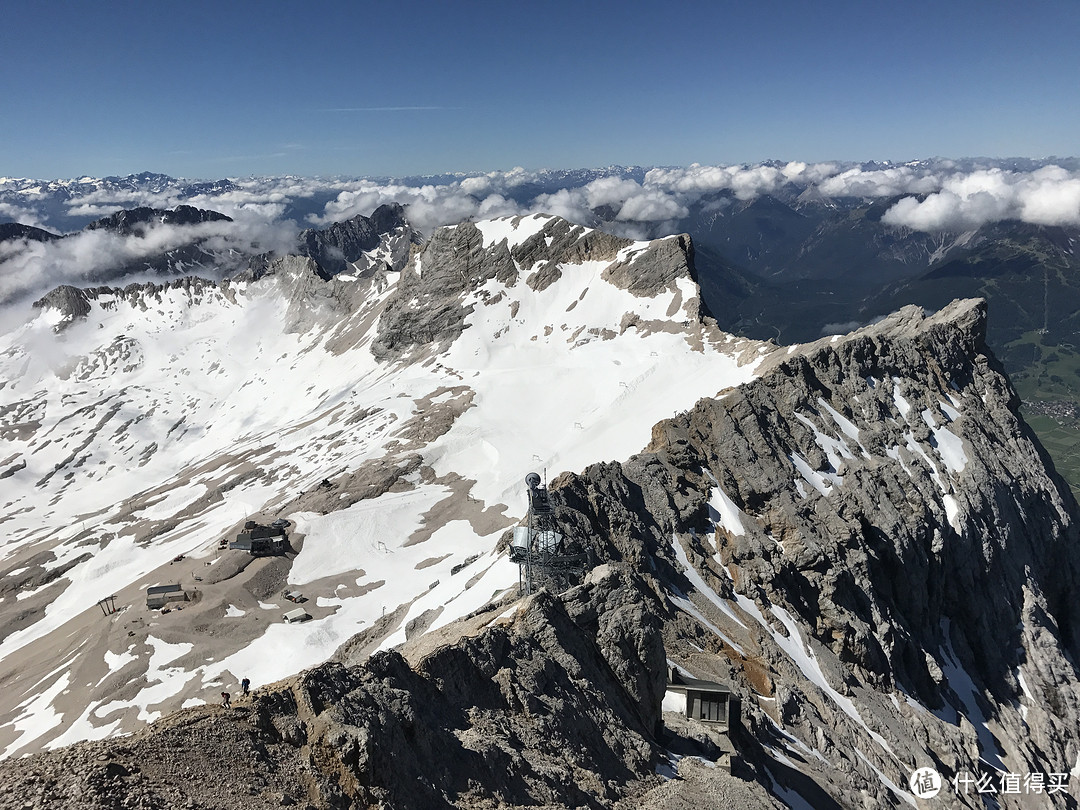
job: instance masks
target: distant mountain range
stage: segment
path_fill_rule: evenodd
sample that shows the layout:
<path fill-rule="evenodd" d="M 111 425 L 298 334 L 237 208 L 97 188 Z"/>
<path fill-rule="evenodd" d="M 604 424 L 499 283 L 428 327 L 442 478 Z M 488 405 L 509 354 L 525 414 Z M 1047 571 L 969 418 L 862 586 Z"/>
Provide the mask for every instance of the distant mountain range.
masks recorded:
<path fill-rule="evenodd" d="M 192 182 L 148 172 L 128 176 L 48 181 L 0 179 L 0 212 L 24 212 L 37 218 L 0 226 L 0 241 L 7 246 L 0 268 L 0 285 L 18 245 L 55 243 L 58 229 L 105 229 L 120 236 L 153 224 L 145 216 L 185 226 L 236 218 L 238 235 L 229 241 L 194 233 L 190 241 L 161 250 L 142 244 L 82 280 L 111 282 L 132 273 L 225 275 L 265 265 L 275 252 L 289 251 L 312 257 L 328 277 L 345 270 L 392 228 L 379 217 L 385 214 L 409 232 L 397 250 L 419 241 L 424 223 L 462 220 L 491 207 L 556 212 L 584 225 L 643 239 L 681 232 L 690 233 L 704 303 L 724 330 L 758 339 L 800 343 L 869 323 L 908 303 L 936 310 L 956 297 L 981 296 L 989 300 L 988 341 L 1034 409 L 1058 414 L 1053 421 L 1036 422 L 1041 431 L 1073 430 L 1070 410 L 1080 411 L 1080 354 L 1075 349 L 1080 316 L 1080 210 L 1069 212 L 1068 200 L 1080 166 L 1076 159 L 971 159 L 812 165 L 774 162 L 745 167 L 670 169 L 613 166 L 601 169 L 478 173 L 401 178 L 338 179 L 260 178 Z M 937 229 L 904 223 L 897 210 L 950 199 L 959 207 L 966 186 L 976 187 L 969 199 L 995 201 L 995 215 L 984 219 L 944 218 Z M 1024 221 L 1037 207 L 1019 196 L 1036 193 L 1045 185 L 1066 201 L 1058 220 Z M 1061 436 L 1054 453 L 1072 481 L 1080 485 L 1080 453 L 1072 459 L 1069 436 Z M 221 211 L 197 222 L 166 211 Z M 246 235 L 254 211 L 267 219 L 257 236 Z M 130 206 L 130 202 L 164 201 L 170 207 Z M 267 234 L 278 231 L 283 237 L 270 246 Z"/>

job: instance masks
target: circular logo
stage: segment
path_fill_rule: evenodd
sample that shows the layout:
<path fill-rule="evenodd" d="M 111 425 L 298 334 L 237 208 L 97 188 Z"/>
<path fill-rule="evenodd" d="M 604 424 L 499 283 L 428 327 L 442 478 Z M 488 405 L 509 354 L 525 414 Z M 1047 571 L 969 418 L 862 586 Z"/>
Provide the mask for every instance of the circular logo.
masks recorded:
<path fill-rule="evenodd" d="M 935 769 L 924 767 L 914 771 L 909 780 L 909 786 L 913 794 L 920 798 L 927 799 L 935 797 L 941 791 L 942 783 L 940 774 Z"/>

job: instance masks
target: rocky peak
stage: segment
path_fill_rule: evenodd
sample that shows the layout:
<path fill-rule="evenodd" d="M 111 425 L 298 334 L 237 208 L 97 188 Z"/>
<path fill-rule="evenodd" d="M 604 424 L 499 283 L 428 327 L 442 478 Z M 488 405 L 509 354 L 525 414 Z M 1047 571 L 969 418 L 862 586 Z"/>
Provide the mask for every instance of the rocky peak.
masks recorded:
<path fill-rule="evenodd" d="M 121 287 L 104 286 L 80 288 L 69 285 L 60 285 L 32 304 L 34 308 L 54 310 L 58 315 L 54 330 L 61 331 L 74 321 L 85 317 L 91 313 L 95 307 L 112 308 L 121 302 L 146 310 L 150 302 L 162 303 L 162 296 L 172 291 L 180 291 L 188 297 L 190 303 L 195 304 L 209 291 L 217 291 L 221 289 L 216 282 L 196 277 L 185 277 L 161 283 L 150 282 L 134 283 Z"/>
<path fill-rule="evenodd" d="M 620 464 L 595 465 L 551 484 L 566 534 L 594 544 L 597 555 L 654 570 L 675 603 L 699 593 L 706 634 L 677 622 L 666 627 L 668 655 L 681 661 L 712 638 L 711 668 L 741 685 L 753 726 L 803 729 L 812 748 L 863 752 L 888 776 L 891 752 L 908 762 L 931 761 L 942 773 L 979 772 L 979 757 L 1006 771 L 1068 770 L 1080 750 L 1080 688 L 1074 663 L 1080 653 L 1080 610 L 1071 594 L 1080 568 L 1077 505 L 1018 413 L 1017 397 L 984 343 L 986 309 L 983 301 L 961 301 L 930 317 L 914 306 L 861 331 L 776 354 L 756 380 L 700 401 L 687 413 L 657 424 L 647 451 Z M 857 800 L 837 788 L 848 776 L 823 775 L 844 807 Z M 921 708 L 904 712 L 881 697 L 902 694 Z M 907 777 L 902 769 L 888 777 L 899 785 Z M 783 639 L 804 633 L 796 648 Z"/>
<path fill-rule="evenodd" d="M 574 224 L 553 215 L 531 215 L 439 228 L 403 269 L 400 282 L 388 302 L 373 349 L 379 358 L 394 358 L 407 350 L 453 339 L 460 334 L 473 305 L 465 299 L 491 279 L 511 287 L 521 280 L 539 294 L 573 268 L 591 262 L 604 263 L 603 279 L 640 297 L 651 297 L 675 287 L 677 279 L 694 279 L 691 241 L 687 234 L 646 242 L 636 242 Z"/>
<path fill-rule="evenodd" d="M 124 236 L 133 234 L 155 224 L 176 225 L 193 225 L 208 222 L 232 222 L 231 218 L 218 212 L 196 208 L 188 205 L 181 205 L 171 210 L 154 209 L 146 207 L 124 210 L 86 225 L 86 230 L 108 230 Z"/>
<path fill-rule="evenodd" d="M 381 205 L 374 210 L 370 218 L 372 224 L 378 234 L 387 234 L 399 228 L 410 227 L 406 218 L 406 210 L 400 203 L 389 203 Z"/>
<path fill-rule="evenodd" d="M 91 310 L 88 292 L 87 290 L 68 285 L 60 285 L 33 303 L 33 307 L 40 309 L 54 309 L 60 314 L 60 323 L 67 323 L 78 318 L 85 317 Z"/>
<path fill-rule="evenodd" d="M 313 259 L 320 268 L 320 275 L 327 279 L 345 271 L 352 265 L 365 259 L 365 255 L 382 247 L 387 247 L 387 264 L 398 270 L 403 259 L 408 258 L 408 245 L 420 243 L 420 237 L 407 223 L 404 209 L 399 203 L 383 204 L 373 212 L 370 218 L 362 215 L 357 215 L 347 220 L 335 223 L 325 228 L 303 230 L 298 237 L 299 253 Z M 389 240 L 390 236 L 398 229 L 404 229 L 403 240 Z M 402 247 L 398 247 L 393 243 L 403 241 Z"/>
<path fill-rule="evenodd" d="M 49 242 L 62 237 L 49 231 L 39 228 L 18 223 L 0 223 L 0 242 L 22 239 L 40 242 Z"/>

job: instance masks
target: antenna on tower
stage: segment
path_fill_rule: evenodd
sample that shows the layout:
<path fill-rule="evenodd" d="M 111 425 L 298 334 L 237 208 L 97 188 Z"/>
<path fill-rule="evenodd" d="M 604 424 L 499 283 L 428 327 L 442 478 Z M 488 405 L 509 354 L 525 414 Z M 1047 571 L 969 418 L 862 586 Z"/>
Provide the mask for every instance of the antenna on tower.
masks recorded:
<path fill-rule="evenodd" d="M 510 559 L 519 565 L 519 591 L 523 597 L 544 588 L 554 593 L 561 593 L 579 582 L 584 572 L 587 557 L 586 553 L 570 553 L 563 534 L 559 532 L 546 483 L 546 468 L 544 480 L 535 472 L 529 473 L 525 479 L 529 502 L 527 525 L 516 527 L 510 547 Z"/>

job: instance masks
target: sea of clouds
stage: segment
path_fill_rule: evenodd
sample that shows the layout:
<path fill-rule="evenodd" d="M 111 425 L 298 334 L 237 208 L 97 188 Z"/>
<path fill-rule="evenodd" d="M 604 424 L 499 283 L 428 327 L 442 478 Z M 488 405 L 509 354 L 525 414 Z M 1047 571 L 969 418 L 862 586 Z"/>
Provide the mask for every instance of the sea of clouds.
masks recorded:
<path fill-rule="evenodd" d="M 358 181 L 356 187 L 342 190 L 311 223 L 318 226 L 369 212 L 382 203 L 396 201 L 409 206 L 410 218 L 421 230 L 472 219 L 540 212 L 556 214 L 578 223 L 593 224 L 598 220 L 594 210 L 605 205 L 615 212 L 615 226 L 627 232 L 642 231 L 641 224 L 676 223 L 687 217 L 695 206 L 719 192 L 728 192 L 742 201 L 796 187 L 829 198 L 900 198 L 887 211 L 883 220 L 888 225 L 929 232 L 968 230 L 1000 220 L 1016 220 L 1041 225 L 1080 225 L 1080 170 L 1051 164 L 1023 172 L 992 166 L 961 167 L 948 160 L 877 168 L 849 167 L 834 163 L 734 166 L 699 166 L 648 169 L 641 181 L 616 175 L 598 177 L 585 183 L 522 199 L 516 190 L 544 181 L 544 173 L 518 169 L 467 177 L 439 185 L 411 185 Z"/>
<path fill-rule="evenodd" d="M 597 170 L 585 172 L 529 171 L 521 168 L 477 174 L 398 180 L 282 177 L 234 179 L 226 192 L 191 194 L 183 181 L 163 190 L 97 188 L 63 200 L 66 223 L 81 218 L 88 222 L 126 208 L 141 206 L 163 209 L 182 204 L 219 211 L 233 218 L 234 223 L 205 223 L 193 226 L 156 226 L 126 237 L 103 231 L 80 231 L 59 241 L 43 243 L 12 239 L 0 244 L 0 303 L 27 297 L 61 283 L 87 283 L 114 268 L 199 239 L 211 249 L 243 252 L 289 252 L 303 227 L 322 227 L 394 202 L 407 206 L 410 222 L 425 235 L 443 224 L 545 211 L 588 226 L 600 225 L 630 238 L 647 238 L 684 230 L 684 220 L 694 211 L 706 211 L 765 195 L 800 193 L 819 198 L 894 199 L 881 221 L 888 226 L 928 232 L 964 232 L 996 221 L 1015 220 L 1045 226 L 1080 226 L 1080 167 L 1075 160 L 1022 164 L 972 160 L 958 162 L 940 159 L 906 164 L 774 163 L 756 165 Z M 0 178 L 0 220 L 50 228 L 47 201 L 63 181 L 48 183 Z"/>

